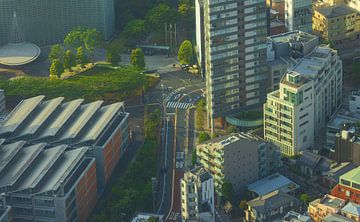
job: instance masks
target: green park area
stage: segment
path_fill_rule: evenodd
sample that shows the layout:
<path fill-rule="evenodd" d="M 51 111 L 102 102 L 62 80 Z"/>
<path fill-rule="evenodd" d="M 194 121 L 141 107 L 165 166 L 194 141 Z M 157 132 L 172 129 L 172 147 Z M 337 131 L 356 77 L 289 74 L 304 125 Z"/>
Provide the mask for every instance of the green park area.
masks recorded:
<path fill-rule="evenodd" d="M 7 96 L 14 96 L 24 98 L 40 95 L 46 95 L 48 99 L 62 96 L 69 100 L 79 98 L 83 98 L 90 101 L 101 99 L 111 102 L 125 99 L 126 97 L 139 95 L 143 86 L 144 86 L 145 90 L 156 84 L 157 78 L 141 75 L 137 69 L 129 67 L 114 69 L 107 67 L 101 67 L 95 66 L 94 68 L 82 73 L 66 79 L 53 79 L 46 77 L 35 77 L 27 76 L 9 79 L 0 76 L 0 87 L 6 91 Z"/>

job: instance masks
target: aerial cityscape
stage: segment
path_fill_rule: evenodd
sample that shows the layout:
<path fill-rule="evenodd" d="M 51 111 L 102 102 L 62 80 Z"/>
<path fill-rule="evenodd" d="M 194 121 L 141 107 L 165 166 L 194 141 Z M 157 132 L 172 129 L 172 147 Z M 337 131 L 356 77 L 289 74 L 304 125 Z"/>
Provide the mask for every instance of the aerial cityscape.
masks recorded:
<path fill-rule="evenodd" d="M 274 222 L 360 222 L 360 0 L 58 0 L 0 0 L 0 222 Z"/>

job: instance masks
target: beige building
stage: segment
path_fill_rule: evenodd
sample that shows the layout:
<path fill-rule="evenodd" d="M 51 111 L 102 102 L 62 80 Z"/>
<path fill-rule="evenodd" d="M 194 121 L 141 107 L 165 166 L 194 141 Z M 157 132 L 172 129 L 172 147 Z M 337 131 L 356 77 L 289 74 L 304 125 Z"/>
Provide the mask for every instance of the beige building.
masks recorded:
<path fill-rule="evenodd" d="M 281 166 L 280 153 L 277 146 L 271 143 L 267 142 L 260 138 L 249 134 L 242 133 L 240 134 L 236 134 L 215 138 L 203 144 L 198 145 L 196 149 L 198 160 L 204 167 L 207 170 L 211 173 L 214 179 L 215 187 L 219 192 L 224 181 L 230 182 L 236 192 L 242 190 L 247 185 L 261 178 L 277 171 L 277 169 Z"/>
<path fill-rule="evenodd" d="M 325 40 L 336 44 L 344 42 L 344 41 L 360 39 L 360 15 L 359 11 L 345 5 L 320 5 L 315 7 L 314 6 L 313 23 L 313 33 L 319 36 Z"/>
<path fill-rule="evenodd" d="M 321 129 L 326 126 L 327 119 L 329 118 L 337 111 L 341 104 L 342 90 L 342 64 L 336 51 L 326 46 L 318 46 L 311 53 L 300 60 L 281 80 L 279 89 L 268 94 L 267 101 L 264 105 L 264 138 L 278 145 L 282 153 L 288 156 L 293 156 L 299 154 L 302 150 L 307 149 L 312 147 L 314 143 L 314 138 Z"/>
<path fill-rule="evenodd" d="M 315 200 L 310 203 L 308 207 L 308 213 L 311 219 L 315 222 L 322 222 L 326 216 L 336 214 L 340 212 L 341 208 L 343 208 L 345 204 L 345 201 L 339 198 L 330 195 L 326 195 L 323 197 Z"/>

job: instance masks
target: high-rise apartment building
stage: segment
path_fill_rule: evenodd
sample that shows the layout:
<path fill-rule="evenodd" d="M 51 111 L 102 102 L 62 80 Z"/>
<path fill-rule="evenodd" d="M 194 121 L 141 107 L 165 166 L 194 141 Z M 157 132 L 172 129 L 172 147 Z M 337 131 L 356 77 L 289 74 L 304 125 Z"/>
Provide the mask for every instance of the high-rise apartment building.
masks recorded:
<path fill-rule="evenodd" d="M 101 32 L 104 39 L 109 39 L 115 32 L 114 0 L 89 0 L 85 1 L 73 0 L 63 0 L 59 1 L 45 0 L 29 0 L 25 1 L 17 0 L 2 0 L 0 3 L 0 45 L 5 44 L 9 42 L 13 26 L 13 16 L 15 11 L 17 18 L 24 40 L 30 42 L 40 45 L 45 45 L 62 42 L 66 34 L 74 28 L 80 26 L 94 28 Z"/>
<path fill-rule="evenodd" d="M 197 167 L 185 173 L 183 178 L 180 180 L 181 186 L 181 212 L 183 221 L 198 221 L 215 222 L 215 195 L 214 182 L 213 178 L 210 173 L 206 171 L 203 167 Z"/>
<path fill-rule="evenodd" d="M 236 114 L 243 110 L 260 107 L 265 99 L 267 91 L 266 84 L 267 79 L 266 72 L 266 37 L 267 33 L 266 10 L 266 6 L 265 1 L 255 0 L 235 1 L 237 0 L 197 0 L 196 6 L 197 26 L 197 48 L 198 53 L 203 51 L 203 55 L 197 57 L 203 58 L 204 69 L 206 81 L 207 107 L 210 127 L 214 129 L 214 123 L 217 118 L 223 118 L 227 116 Z"/>
<path fill-rule="evenodd" d="M 293 31 L 298 30 L 310 33 L 312 32 L 312 17 L 313 11 L 312 9 L 313 5 L 312 0 L 285 0 L 285 24 L 288 31 Z"/>
<path fill-rule="evenodd" d="M 313 147 L 315 137 L 321 128 L 325 127 L 328 119 L 337 111 L 341 104 L 342 92 L 342 64 L 336 51 L 326 46 L 319 46 L 314 49 L 313 52 L 301 59 L 282 79 L 280 83 L 280 89 L 272 92 L 268 94 L 268 99 L 264 106 L 264 138 L 280 146 L 281 152 L 289 157 L 298 154 L 302 150 Z"/>
<path fill-rule="evenodd" d="M 220 191 L 224 181 L 230 182 L 236 192 L 245 188 L 245 186 L 261 178 L 276 172 L 281 165 L 281 156 L 278 147 L 271 143 L 269 143 L 260 138 L 249 134 L 241 133 L 232 135 L 215 138 L 203 144 L 199 144 L 196 149 L 198 160 L 204 167 L 207 170 L 212 174 L 217 191 Z"/>

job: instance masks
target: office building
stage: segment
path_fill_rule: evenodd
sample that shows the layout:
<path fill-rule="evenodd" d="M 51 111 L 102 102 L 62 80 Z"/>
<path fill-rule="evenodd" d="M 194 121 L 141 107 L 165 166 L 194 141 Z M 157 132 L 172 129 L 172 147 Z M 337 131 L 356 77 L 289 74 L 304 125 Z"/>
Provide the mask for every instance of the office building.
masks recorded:
<path fill-rule="evenodd" d="M 344 200 L 354 202 L 352 203 L 360 204 L 360 167 L 358 167 L 340 176 L 340 178 L 339 182 L 331 191 L 331 195 L 335 196 Z"/>
<path fill-rule="evenodd" d="M 360 113 L 360 91 L 353 91 L 349 97 L 349 110 L 352 112 L 356 113 Z"/>
<path fill-rule="evenodd" d="M 312 29 L 312 23 L 313 5 L 312 0 L 285 0 L 285 24 L 286 26 L 288 31 L 292 31 L 299 30 L 306 32 L 311 33 Z"/>
<path fill-rule="evenodd" d="M 326 195 L 323 197 L 315 200 L 309 203 L 308 209 L 308 213 L 311 219 L 315 222 L 322 222 L 326 216 L 336 214 L 340 212 L 341 208 L 345 206 L 345 201 L 341 199 L 334 196 L 328 195 Z"/>
<path fill-rule="evenodd" d="M 194 221 L 215 222 L 215 194 L 214 181 L 210 173 L 206 171 L 203 167 L 197 167 L 185 173 L 183 178 L 180 180 L 181 188 L 181 209 L 182 221 Z"/>
<path fill-rule="evenodd" d="M 1 202 L 0 204 L 0 222 L 9 222 L 13 221 L 11 207 L 7 206 L 2 206 Z"/>
<path fill-rule="evenodd" d="M 324 147 L 325 149 L 334 151 L 335 150 L 337 137 L 336 134 L 340 134 L 343 129 L 347 129 L 354 125 L 358 122 L 360 122 L 360 113 L 353 113 L 348 111 L 342 110 L 338 112 L 330 119 L 326 129 L 326 143 Z"/>
<path fill-rule="evenodd" d="M 312 148 L 314 143 L 314 138 L 322 128 L 326 126 L 328 120 L 339 108 L 341 104 L 342 92 L 342 64 L 336 51 L 324 46 L 317 46 L 311 53 L 300 60 L 292 69 L 287 71 L 287 73 L 281 80 L 280 85 L 280 89 L 269 93 L 267 101 L 264 105 L 264 138 L 278 145 L 282 153 L 288 156 L 293 156 L 298 154 L 305 149 Z"/>
<path fill-rule="evenodd" d="M 16 0 L 6 0 L 0 2 L 0 45 L 7 44 L 10 40 L 13 24 L 13 17 L 14 11 L 17 15 L 18 21 L 21 26 L 22 33 L 25 41 L 31 42 L 41 46 L 56 43 L 63 42 L 65 35 L 78 26 L 94 28 L 101 32 L 104 39 L 108 39 L 115 33 L 114 0 L 90 0 L 86 1 L 70 0 L 53 1 L 51 0 L 30 0 L 26 1 Z"/>
<path fill-rule="evenodd" d="M 344 162 L 351 162 L 357 166 L 359 166 L 360 164 L 360 141 L 358 136 L 359 134 L 358 130 L 354 127 L 350 127 L 347 129 L 343 129 L 339 134 L 338 132 L 335 136 L 335 146 L 333 150 L 330 150 L 330 158 L 339 163 Z"/>
<path fill-rule="evenodd" d="M 15 221 L 40 221 L 44 220 L 51 221 L 86 221 L 96 203 L 97 197 L 96 171 L 95 160 L 94 158 L 87 157 L 88 148 L 78 148 L 66 151 L 67 145 L 60 145 L 55 147 L 47 148 L 45 143 L 41 143 L 33 145 L 27 145 L 25 141 L 19 141 L 14 143 L 4 144 L 5 140 L 1 140 L 0 153 L 1 153 L 0 160 L 1 164 L 0 173 L 0 192 L 5 194 L 6 198 L 6 205 L 12 206 L 13 217 Z"/>
<path fill-rule="evenodd" d="M 266 84 L 267 79 L 266 70 L 266 37 L 267 33 L 266 10 L 266 6 L 265 1 L 253 0 L 246 0 L 242 2 L 234 0 L 228 1 L 202 1 L 196 4 L 197 26 L 197 53 L 204 52 L 203 56 L 197 56 L 204 59 L 205 69 L 204 68 L 206 84 L 208 119 L 209 126 L 214 129 L 215 123 L 224 126 L 224 117 L 239 114 L 239 112 L 251 109 L 259 109 L 265 100 L 267 91 Z M 203 30 L 199 32 L 202 26 Z"/>
<path fill-rule="evenodd" d="M 337 44 L 352 40 L 360 39 L 360 15 L 358 11 L 352 8 L 345 5 L 319 5 L 314 7 L 313 22 L 313 33 L 319 36 L 323 39 L 329 42 Z"/>
<path fill-rule="evenodd" d="M 198 162 L 202 164 L 206 170 L 212 174 L 217 191 L 220 191 L 224 181 L 228 181 L 232 184 L 235 191 L 237 192 L 245 188 L 245 186 L 261 178 L 277 171 L 281 165 L 281 156 L 278 150 L 278 147 L 271 143 L 269 143 L 258 137 L 248 134 L 242 133 L 212 139 L 203 144 L 198 145 L 196 148 L 198 158 Z"/>
<path fill-rule="evenodd" d="M 10 142 L 14 142 L 22 140 L 26 140 L 29 144 L 46 143 L 52 146 L 63 145 L 67 145 L 73 148 L 84 147 L 82 146 L 90 147 L 89 154 L 95 158 L 96 162 L 99 190 L 102 191 L 112 172 L 119 160 L 121 155 L 125 152 L 128 144 L 128 120 L 129 114 L 124 111 L 124 103 L 118 103 L 102 106 L 103 101 L 95 101 L 87 104 L 83 104 L 84 100 L 80 99 L 64 102 L 64 98 L 60 97 L 44 101 L 45 96 L 36 96 L 22 101 L 15 107 L 4 121 L 0 125 L 0 138 L 3 138 Z"/>
<path fill-rule="evenodd" d="M 315 47 L 319 45 L 319 37 L 305 32 L 299 31 L 293 31 L 270 36 L 267 39 L 267 55 L 268 73 L 269 79 L 268 83 L 270 92 L 271 91 L 279 89 L 280 80 L 285 73 L 287 69 L 291 69 L 299 60 L 313 51 Z"/>
<path fill-rule="evenodd" d="M 248 207 L 245 211 L 245 221 L 250 222 L 257 222 L 278 221 L 283 221 L 284 216 L 291 210 L 301 210 L 301 205 L 302 205 L 301 201 L 297 199 L 293 196 L 285 193 L 281 191 L 277 190 L 277 191 L 272 192 L 263 196 L 258 197 L 252 200 L 247 202 Z"/>

